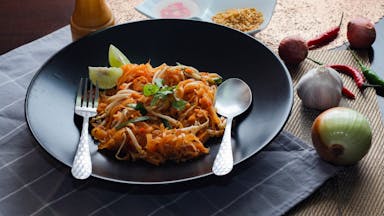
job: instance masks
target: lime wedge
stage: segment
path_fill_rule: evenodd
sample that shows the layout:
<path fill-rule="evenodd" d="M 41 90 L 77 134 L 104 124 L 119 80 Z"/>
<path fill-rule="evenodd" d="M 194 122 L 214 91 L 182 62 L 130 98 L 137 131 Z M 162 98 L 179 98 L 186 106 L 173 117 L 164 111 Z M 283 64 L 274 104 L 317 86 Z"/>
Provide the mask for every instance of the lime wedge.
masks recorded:
<path fill-rule="evenodd" d="M 111 44 L 109 47 L 108 57 L 109 59 L 109 63 L 111 67 L 120 67 L 126 64 L 129 64 L 130 62 L 126 56 L 117 48 L 113 45 Z"/>
<path fill-rule="evenodd" d="M 115 87 L 117 83 L 118 78 L 122 75 L 123 72 L 121 68 L 113 67 L 88 67 L 89 71 L 89 77 L 93 84 L 96 85 L 96 84 L 102 89 L 109 89 Z"/>

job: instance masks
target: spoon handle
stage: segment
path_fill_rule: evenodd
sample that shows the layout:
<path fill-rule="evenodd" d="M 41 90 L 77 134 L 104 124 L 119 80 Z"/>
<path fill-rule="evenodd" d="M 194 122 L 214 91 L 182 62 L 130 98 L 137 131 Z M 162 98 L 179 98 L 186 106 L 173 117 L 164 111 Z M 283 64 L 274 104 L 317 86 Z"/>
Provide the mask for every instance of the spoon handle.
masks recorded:
<path fill-rule="evenodd" d="M 232 119 L 234 118 L 230 117 L 232 118 L 227 118 L 227 120 L 224 135 L 222 141 L 220 145 L 219 151 L 216 157 L 213 165 L 212 170 L 215 175 L 221 176 L 227 174 L 232 170 L 233 166 L 233 157 L 231 141 L 231 135 Z"/>

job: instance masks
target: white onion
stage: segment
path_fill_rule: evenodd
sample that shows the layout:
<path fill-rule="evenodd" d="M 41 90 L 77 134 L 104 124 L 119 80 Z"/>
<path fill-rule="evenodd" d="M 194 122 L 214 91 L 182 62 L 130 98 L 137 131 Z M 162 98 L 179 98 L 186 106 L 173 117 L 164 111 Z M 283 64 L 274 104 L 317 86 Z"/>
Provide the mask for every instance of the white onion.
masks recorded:
<path fill-rule="evenodd" d="M 336 107 L 327 110 L 320 114 L 315 120 L 312 126 L 312 141 L 314 146 L 320 157 L 329 162 L 339 165 L 350 165 L 355 163 L 362 159 L 367 153 L 371 147 L 372 133 L 370 125 L 366 117 L 353 109 L 342 107 Z"/>

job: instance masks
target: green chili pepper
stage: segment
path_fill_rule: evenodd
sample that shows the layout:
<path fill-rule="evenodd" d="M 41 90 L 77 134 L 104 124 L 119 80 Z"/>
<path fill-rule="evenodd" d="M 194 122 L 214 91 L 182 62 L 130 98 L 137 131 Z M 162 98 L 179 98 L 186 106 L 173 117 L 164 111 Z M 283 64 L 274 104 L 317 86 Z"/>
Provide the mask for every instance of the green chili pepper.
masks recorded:
<path fill-rule="evenodd" d="M 351 52 L 354 59 L 355 59 L 359 66 L 366 79 L 368 82 L 369 83 L 373 85 L 377 85 L 381 87 L 384 87 L 384 80 L 374 71 L 363 64 L 356 54 L 353 51 Z"/>

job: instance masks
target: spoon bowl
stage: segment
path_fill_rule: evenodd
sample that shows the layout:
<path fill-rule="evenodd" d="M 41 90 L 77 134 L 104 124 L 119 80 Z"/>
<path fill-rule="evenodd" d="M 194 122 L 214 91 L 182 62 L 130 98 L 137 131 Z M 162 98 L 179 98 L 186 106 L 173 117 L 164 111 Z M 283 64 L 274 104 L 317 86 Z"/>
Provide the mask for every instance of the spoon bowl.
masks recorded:
<path fill-rule="evenodd" d="M 252 95 L 251 91 L 249 87 L 245 82 L 240 79 L 236 78 L 230 78 L 225 81 L 218 87 L 216 95 L 215 106 L 219 114 L 227 118 L 225 130 L 224 135 L 222 141 L 220 145 L 219 151 L 214 161 L 213 165 L 212 170 L 214 174 L 219 176 L 227 174 L 232 170 L 233 166 L 233 157 L 231 139 L 231 132 L 232 122 L 233 118 L 239 115 L 248 109 L 252 101 Z"/>

